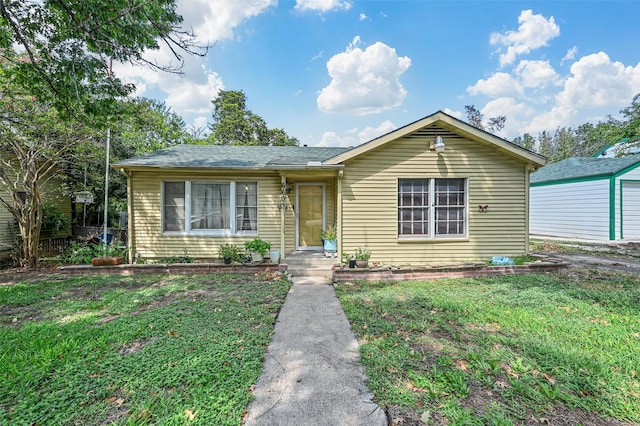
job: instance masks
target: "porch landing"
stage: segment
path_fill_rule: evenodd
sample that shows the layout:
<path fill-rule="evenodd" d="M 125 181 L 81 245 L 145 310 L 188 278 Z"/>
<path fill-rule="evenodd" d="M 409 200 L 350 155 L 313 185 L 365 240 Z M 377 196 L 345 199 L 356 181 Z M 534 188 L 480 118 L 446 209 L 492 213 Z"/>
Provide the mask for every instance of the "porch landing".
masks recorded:
<path fill-rule="evenodd" d="M 340 262 L 336 257 L 331 258 L 325 256 L 323 251 L 292 251 L 286 253 L 286 258 L 280 261 L 287 265 L 287 270 L 288 274 L 294 277 L 320 277 L 330 279 L 332 278 L 332 267 Z"/>

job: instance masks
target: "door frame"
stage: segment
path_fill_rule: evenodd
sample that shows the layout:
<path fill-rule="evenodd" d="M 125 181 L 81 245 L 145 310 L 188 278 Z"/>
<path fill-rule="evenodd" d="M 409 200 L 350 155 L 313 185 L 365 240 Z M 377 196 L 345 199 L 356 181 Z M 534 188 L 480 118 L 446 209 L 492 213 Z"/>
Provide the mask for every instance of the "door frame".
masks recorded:
<path fill-rule="evenodd" d="M 322 250 L 322 245 L 318 246 L 300 246 L 299 235 L 299 195 L 300 193 L 299 188 L 302 186 L 322 186 L 322 229 L 326 229 L 326 184 L 323 182 L 303 182 L 301 183 L 295 183 L 295 204 L 296 208 L 295 219 L 295 244 L 296 250 L 314 250 L 312 251 Z"/>

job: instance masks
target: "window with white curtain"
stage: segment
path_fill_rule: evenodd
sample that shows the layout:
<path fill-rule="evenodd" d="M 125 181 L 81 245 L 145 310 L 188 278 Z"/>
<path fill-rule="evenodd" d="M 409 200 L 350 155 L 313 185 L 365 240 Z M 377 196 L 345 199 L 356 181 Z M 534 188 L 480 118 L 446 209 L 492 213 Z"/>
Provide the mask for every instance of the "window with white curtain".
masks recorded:
<path fill-rule="evenodd" d="M 436 178 L 432 179 L 418 178 L 398 179 L 398 234 L 400 238 L 458 238 L 466 236 L 467 186 L 467 180 L 463 178 Z"/>
<path fill-rule="evenodd" d="M 163 233 L 184 233 L 200 235 L 257 235 L 257 219 L 258 215 L 257 182 L 201 182 L 186 181 L 182 182 L 163 182 Z M 185 221 L 188 216 L 189 220 Z"/>

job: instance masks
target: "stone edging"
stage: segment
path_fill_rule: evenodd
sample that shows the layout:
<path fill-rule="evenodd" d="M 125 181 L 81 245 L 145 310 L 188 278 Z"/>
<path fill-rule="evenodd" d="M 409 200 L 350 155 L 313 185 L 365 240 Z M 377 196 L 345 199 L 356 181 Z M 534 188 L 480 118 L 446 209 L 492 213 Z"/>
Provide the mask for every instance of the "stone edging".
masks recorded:
<path fill-rule="evenodd" d="M 396 267 L 366 268 L 361 269 L 353 268 L 341 268 L 338 264 L 333 267 L 333 282 L 365 280 L 363 281 L 399 281 L 422 280 L 434 280 L 448 278 L 470 278 L 490 276 L 556 272 L 569 265 L 561 260 L 550 258 L 543 262 L 533 262 L 522 265 L 506 266 L 490 266 L 482 263 L 432 267 L 408 267 L 404 268 Z"/>
<path fill-rule="evenodd" d="M 229 265 L 217 263 L 176 263 L 174 264 L 126 264 L 107 266 L 77 265 L 66 266 L 58 268 L 59 273 L 65 275 L 119 275 L 128 276 L 138 274 L 196 274 L 219 273 L 241 273 L 284 272 L 288 269 L 286 264 L 271 264 L 267 263 L 257 264 L 233 264 Z"/>

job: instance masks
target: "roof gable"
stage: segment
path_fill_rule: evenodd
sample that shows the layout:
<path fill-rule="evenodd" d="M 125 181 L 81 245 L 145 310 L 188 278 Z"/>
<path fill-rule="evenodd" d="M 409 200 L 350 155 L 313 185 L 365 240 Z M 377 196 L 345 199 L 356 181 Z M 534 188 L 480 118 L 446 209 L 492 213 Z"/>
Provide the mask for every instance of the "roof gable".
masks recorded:
<path fill-rule="evenodd" d="M 442 127 L 452 132 L 469 139 L 492 147 L 500 151 L 509 156 L 513 157 L 537 167 L 542 166 L 546 163 L 544 157 L 520 147 L 508 141 L 480 129 L 476 128 L 441 111 L 436 112 L 436 113 L 409 124 L 403 127 L 339 154 L 332 158 L 326 161 L 326 164 L 339 164 L 379 148 L 400 138 L 405 137 L 419 131 L 424 128 L 435 125 Z"/>
<path fill-rule="evenodd" d="M 564 181 L 586 179 L 594 179 L 599 177 L 606 178 L 614 176 L 628 168 L 636 166 L 640 166 L 640 155 L 635 155 L 626 157 L 614 158 L 574 157 L 554 163 L 542 168 L 531 175 L 531 184 L 538 184 L 550 182 L 556 182 L 560 183 Z"/>
<path fill-rule="evenodd" d="M 311 147 L 289 146 L 245 146 L 213 145 L 187 145 L 175 146 L 118 162 L 113 166 L 124 169 L 141 167 L 164 168 L 230 168 L 253 169 L 275 169 L 287 167 L 301 167 L 309 165 L 314 165 L 344 152 L 346 148 Z"/>

